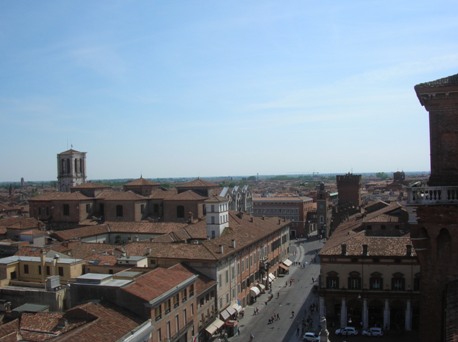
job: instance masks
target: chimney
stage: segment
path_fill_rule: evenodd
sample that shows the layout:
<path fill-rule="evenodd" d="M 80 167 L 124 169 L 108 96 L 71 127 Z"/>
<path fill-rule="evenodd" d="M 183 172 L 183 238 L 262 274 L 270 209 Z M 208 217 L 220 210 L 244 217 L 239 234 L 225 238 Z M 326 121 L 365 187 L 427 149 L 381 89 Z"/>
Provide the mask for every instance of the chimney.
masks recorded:
<path fill-rule="evenodd" d="M 235 250 L 236 246 L 236 242 L 234 238 L 233 240 L 232 238 L 231 243 L 232 248 L 234 248 Z"/>
<path fill-rule="evenodd" d="M 223 245 L 219 245 L 221 255 L 222 254 L 224 254 L 224 246 Z"/>
<path fill-rule="evenodd" d="M 412 245 L 406 245 L 406 255 L 408 256 L 412 256 Z"/>
<path fill-rule="evenodd" d="M 368 246 L 367 244 L 363 244 L 362 246 L 363 250 L 362 254 L 364 255 L 362 256 L 368 256 Z"/>
<path fill-rule="evenodd" d="M 341 254 L 343 255 L 347 255 L 347 245 L 345 244 L 341 244 Z"/>

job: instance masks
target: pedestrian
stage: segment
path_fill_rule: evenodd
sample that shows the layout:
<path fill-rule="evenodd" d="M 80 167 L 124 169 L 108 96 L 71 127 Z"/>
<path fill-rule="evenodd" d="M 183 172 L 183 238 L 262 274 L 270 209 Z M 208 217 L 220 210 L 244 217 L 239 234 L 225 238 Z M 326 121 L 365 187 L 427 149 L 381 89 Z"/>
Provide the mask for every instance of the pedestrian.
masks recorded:
<path fill-rule="evenodd" d="M 250 341 L 253 341 L 254 339 L 254 335 L 252 332 L 250 335 Z"/>
<path fill-rule="evenodd" d="M 291 313 L 291 318 L 293 318 L 295 313 L 293 310 Z"/>
<path fill-rule="evenodd" d="M 277 292 L 277 300 L 279 297 L 279 292 Z"/>
<path fill-rule="evenodd" d="M 312 277 L 312 283 L 314 283 L 314 277 Z"/>
<path fill-rule="evenodd" d="M 277 320 L 280 320 L 280 317 L 278 312 L 276 315 Z"/>

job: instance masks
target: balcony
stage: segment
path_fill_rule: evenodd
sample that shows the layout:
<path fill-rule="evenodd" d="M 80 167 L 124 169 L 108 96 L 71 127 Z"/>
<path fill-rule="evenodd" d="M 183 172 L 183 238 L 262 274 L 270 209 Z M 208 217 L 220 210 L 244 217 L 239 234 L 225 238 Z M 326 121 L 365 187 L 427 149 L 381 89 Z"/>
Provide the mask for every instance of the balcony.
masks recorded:
<path fill-rule="evenodd" d="M 415 186 L 407 188 L 408 197 L 407 201 L 407 205 L 411 206 L 426 205 L 443 205 L 447 204 L 458 205 L 458 186 L 437 186 L 433 187 L 423 186 Z"/>

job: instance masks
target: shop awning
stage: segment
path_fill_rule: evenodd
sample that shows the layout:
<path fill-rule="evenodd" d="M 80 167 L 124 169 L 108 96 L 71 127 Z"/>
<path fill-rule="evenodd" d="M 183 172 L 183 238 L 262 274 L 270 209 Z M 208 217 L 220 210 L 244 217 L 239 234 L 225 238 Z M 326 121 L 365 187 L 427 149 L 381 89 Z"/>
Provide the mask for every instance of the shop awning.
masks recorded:
<path fill-rule="evenodd" d="M 269 277 L 270 281 L 273 281 L 276 277 L 271 273 L 269 273 Z"/>
<path fill-rule="evenodd" d="M 262 291 L 266 290 L 265 289 L 265 285 L 260 283 L 256 285 L 258 286 L 257 287 Z"/>
<path fill-rule="evenodd" d="M 279 267 L 286 271 L 290 270 L 289 269 L 289 267 L 287 267 L 287 266 L 283 264 L 279 264 Z"/>
<path fill-rule="evenodd" d="M 256 287 L 251 287 L 250 290 L 250 294 L 254 297 L 258 296 L 260 294 L 260 290 Z"/>
<path fill-rule="evenodd" d="M 223 320 L 226 321 L 230 316 L 229 312 L 226 311 L 228 310 L 225 310 L 220 313 L 220 314 Z"/>
<path fill-rule="evenodd" d="M 213 321 L 213 322 L 209 324 L 209 325 L 205 330 L 212 335 L 220 328 L 224 325 L 224 322 L 221 320 L 217 318 Z"/>
<path fill-rule="evenodd" d="M 236 303 L 237 304 L 233 304 L 232 306 L 239 314 L 242 310 L 243 311 L 242 305 L 241 307 L 240 305 Z"/>
<path fill-rule="evenodd" d="M 212 335 L 216 332 L 218 328 L 214 325 L 213 324 L 209 324 L 205 329 L 210 335 Z"/>
<path fill-rule="evenodd" d="M 221 320 L 218 318 L 216 318 L 214 322 L 211 323 L 216 326 L 218 329 L 222 327 L 225 323 Z"/>
<path fill-rule="evenodd" d="M 261 279 L 263 280 L 264 283 L 267 279 L 266 277 L 265 277 Z M 269 284 L 270 282 L 271 284 L 272 280 L 269 276 Z"/>
<path fill-rule="evenodd" d="M 232 307 L 228 307 L 227 309 L 226 307 L 226 311 L 230 314 L 230 316 L 234 315 L 237 311 Z"/>
<path fill-rule="evenodd" d="M 288 267 L 292 265 L 292 261 L 288 259 L 284 259 L 286 260 L 282 261 L 283 264 Z"/>

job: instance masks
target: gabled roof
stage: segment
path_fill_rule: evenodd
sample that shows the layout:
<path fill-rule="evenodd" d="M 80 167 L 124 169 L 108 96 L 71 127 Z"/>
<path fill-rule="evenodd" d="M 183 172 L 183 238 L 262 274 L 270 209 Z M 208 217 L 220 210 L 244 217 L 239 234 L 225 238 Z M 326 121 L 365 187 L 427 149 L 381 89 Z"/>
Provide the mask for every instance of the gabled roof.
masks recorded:
<path fill-rule="evenodd" d="M 51 341 L 89 341 L 93 342 L 112 341 L 116 341 L 140 325 L 141 321 L 132 316 L 130 313 L 117 307 L 110 305 L 90 302 L 86 304 L 81 305 L 68 310 L 65 314 L 59 313 L 69 324 L 77 325 Z"/>
<path fill-rule="evenodd" d="M 399 217 L 390 214 L 401 210 L 402 206 L 395 201 L 387 206 L 363 216 L 353 217 L 348 221 L 338 226 L 332 234 L 327 240 L 325 246 L 320 250 L 320 255 L 330 255 L 334 256 L 341 255 L 341 248 L 342 244 L 346 244 L 347 256 L 355 256 L 362 255 L 362 244 L 368 245 L 368 251 L 371 256 L 406 256 L 406 245 L 412 245 L 409 233 L 401 236 L 378 236 L 366 235 L 365 230 L 359 230 L 364 223 L 369 222 L 377 222 L 381 223 L 386 222 L 400 222 Z M 414 250 L 412 247 L 412 255 L 414 255 Z"/>
<path fill-rule="evenodd" d="M 149 197 L 150 199 L 163 200 L 174 196 L 178 193 L 177 192 L 175 188 L 169 190 L 165 190 L 160 188 L 158 189 L 154 189 Z"/>
<path fill-rule="evenodd" d="M 403 236 L 392 237 L 386 236 L 367 236 L 364 231 L 350 234 L 346 236 L 342 236 L 337 239 L 330 238 L 320 252 L 320 255 L 333 256 L 337 256 L 341 255 L 341 245 L 346 244 L 346 256 L 361 256 L 363 252 L 363 245 L 368 245 L 368 256 L 378 256 L 397 257 L 406 256 L 406 246 L 408 245 L 412 246 L 412 241 L 411 242 L 410 233 Z M 412 256 L 416 255 L 413 247 L 412 247 Z"/>
<path fill-rule="evenodd" d="M 17 332 L 19 328 L 19 319 L 16 319 L 12 321 L 7 323 L 5 323 L 0 325 L 0 342 L 17 342 L 18 340 L 17 336 Z"/>
<path fill-rule="evenodd" d="M 290 221 L 283 221 L 273 217 L 264 219 L 247 215 L 239 215 L 234 212 L 229 212 L 229 226 L 220 237 L 210 240 L 204 239 L 207 235 L 205 222 L 201 221 L 183 228 L 187 232 L 175 232 L 166 236 L 155 239 L 151 242 L 144 241 L 131 243 L 125 246 L 127 253 L 131 255 L 142 255 L 149 247 L 151 250 L 150 257 L 183 260 L 199 260 L 216 261 L 240 250 L 266 237 L 288 225 Z M 182 243 L 188 241 L 180 240 L 188 236 L 195 240 L 198 235 L 201 241 L 199 244 L 187 243 Z M 234 240 L 236 246 L 234 249 L 232 240 Z M 222 254 L 220 246 L 224 246 Z"/>
<path fill-rule="evenodd" d="M 177 184 L 176 187 L 177 188 L 214 188 L 219 186 L 217 184 L 205 181 L 199 178 L 196 179 L 188 182 L 186 182 Z"/>
<path fill-rule="evenodd" d="M 148 198 L 135 193 L 129 190 L 130 191 L 120 191 L 108 190 L 104 190 L 95 197 L 98 199 L 102 199 L 106 201 L 111 201 L 109 200 L 118 201 L 132 201 L 145 200 Z"/>
<path fill-rule="evenodd" d="M 44 224 L 40 221 L 35 218 L 31 217 L 10 217 L 6 218 L 0 219 L 0 227 L 4 227 L 10 229 L 27 229 L 40 228 L 44 226 Z"/>
<path fill-rule="evenodd" d="M 169 267 L 168 269 L 159 267 L 136 278 L 135 282 L 124 287 L 120 290 L 127 292 L 148 302 L 153 300 L 166 292 L 175 288 L 187 280 L 191 280 L 194 276 L 194 273 L 186 269 L 180 265 Z"/>
<path fill-rule="evenodd" d="M 202 201 L 206 199 L 206 197 L 204 197 L 198 194 L 191 190 L 188 190 L 181 193 L 179 193 L 164 199 L 164 200 L 169 201 Z"/>
<path fill-rule="evenodd" d="M 82 194 L 82 193 L 78 191 L 72 192 L 59 192 L 55 191 L 57 192 L 47 192 L 36 196 L 29 199 L 29 202 L 38 201 L 54 201 L 52 200 L 61 201 L 89 201 L 93 199 Z"/>
<path fill-rule="evenodd" d="M 215 195 L 212 196 L 205 200 L 206 203 L 221 203 L 228 202 L 228 199 L 224 197 Z"/>
<path fill-rule="evenodd" d="M 133 180 L 124 185 L 127 186 L 158 186 L 161 184 L 154 182 L 153 182 L 143 178 L 144 177 L 142 177 Z"/>

